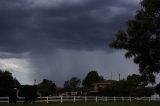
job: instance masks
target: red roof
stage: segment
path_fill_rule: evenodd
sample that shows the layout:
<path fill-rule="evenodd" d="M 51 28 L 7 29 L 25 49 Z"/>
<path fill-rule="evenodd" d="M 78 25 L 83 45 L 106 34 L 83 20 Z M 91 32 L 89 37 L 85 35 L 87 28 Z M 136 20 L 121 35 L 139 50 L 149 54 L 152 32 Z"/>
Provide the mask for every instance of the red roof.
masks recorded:
<path fill-rule="evenodd" d="M 104 80 L 104 81 L 96 83 L 94 84 L 104 84 L 102 85 L 107 84 L 111 84 L 117 81 L 113 80 Z"/>

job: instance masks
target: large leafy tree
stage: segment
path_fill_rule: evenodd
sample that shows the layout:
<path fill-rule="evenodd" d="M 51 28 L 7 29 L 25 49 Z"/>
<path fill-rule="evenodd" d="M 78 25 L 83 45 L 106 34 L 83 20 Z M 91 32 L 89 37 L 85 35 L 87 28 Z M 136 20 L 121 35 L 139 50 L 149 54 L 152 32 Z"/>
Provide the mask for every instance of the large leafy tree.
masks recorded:
<path fill-rule="evenodd" d="M 87 75 L 83 81 L 83 86 L 85 87 L 89 87 L 94 83 L 96 83 L 104 80 L 105 79 L 101 76 L 99 76 L 99 74 L 95 71 L 90 71 Z"/>
<path fill-rule="evenodd" d="M 105 88 L 100 91 L 101 95 L 110 96 L 131 96 L 131 93 L 135 91 L 136 87 L 135 84 L 129 81 L 125 80 L 121 80 L 121 81 L 114 82 L 112 85 L 108 86 L 105 87 L 107 88 Z"/>
<path fill-rule="evenodd" d="M 155 89 L 156 93 L 160 96 L 160 83 L 156 85 Z"/>
<path fill-rule="evenodd" d="M 113 48 L 120 49 L 124 49 L 126 50 L 126 54 L 124 55 L 128 58 L 134 57 L 134 62 L 139 65 L 139 70 L 141 75 L 143 79 L 149 82 L 154 83 L 155 81 L 155 74 L 160 72 L 160 0 L 142 0 L 140 4 L 141 4 L 141 9 L 137 11 L 137 12 L 134 19 L 128 21 L 127 24 L 127 29 L 125 30 L 120 29 L 117 33 L 116 35 L 116 39 L 114 40 L 113 41 L 110 46 Z"/>
<path fill-rule="evenodd" d="M 154 89 L 151 87 L 139 87 L 141 88 L 136 88 L 134 92 L 133 91 L 131 96 L 142 97 L 149 97 L 153 95 L 154 95 Z"/>
<path fill-rule="evenodd" d="M 39 84 L 38 85 L 38 92 L 42 95 L 40 96 L 45 96 L 54 95 L 54 94 L 56 91 L 56 87 L 55 82 L 54 84 L 51 80 L 43 79 L 43 81 Z"/>
<path fill-rule="evenodd" d="M 13 78 L 12 74 L 8 71 L 4 71 L 0 70 L 0 96 L 8 96 L 10 92 L 11 92 L 14 87 L 17 87 L 21 84 L 17 81 L 19 80 L 15 80 L 17 79 Z"/>
<path fill-rule="evenodd" d="M 112 85 L 108 86 L 100 91 L 100 94 L 103 96 L 113 96 L 111 97 L 116 96 L 121 96 L 119 97 L 126 96 L 134 96 L 139 97 L 137 96 L 141 97 L 146 96 L 148 97 L 154 94 L 153 89 L 153 88 L 141 86 L 137 86 L 136 82 L 134 80 L 128 79 L 130 80 L 124 80 L 118 81 L 113 83 Z"/>
<path fill-rule="evenodd" d="M 140 75 L 135 74 L 127 76 L 127 81 L 128 81 L 134 84 L 134 86 L 139 87 L 145 87 L 147 85 L 147 81 L 143 79 Z"/>
<path fill-rule="evenodd" d="M 65 80 L 64 87 L 64 88 L 71 89 L 75 89 L 79 87 L 80 87 L 81 81 L 80 79 L 76 77 L 72 77 L 70 80 L 66 81 Z"/>

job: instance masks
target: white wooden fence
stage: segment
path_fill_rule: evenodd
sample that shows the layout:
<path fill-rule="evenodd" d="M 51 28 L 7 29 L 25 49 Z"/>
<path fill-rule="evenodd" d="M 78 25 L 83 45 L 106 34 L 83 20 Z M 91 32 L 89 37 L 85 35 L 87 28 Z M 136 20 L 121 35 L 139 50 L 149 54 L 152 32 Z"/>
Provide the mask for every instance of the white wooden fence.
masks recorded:
<path fill-rule="evenodd" d="M 119 101 L 122 102 L 129 101 L 127 102 L 138 101 L 145 101 L 149 102 L 154 101 L 160 101 L 160 97 L 107 97 L 103 96 L 105 97 L 93 96 L 54 96 L 50 97 L 37 97 L 39 98 L 35 101 L 38 102 L 47 102 L 45 103 L 54 102 L 61 102 L 59 103 L 66 102 L 76 102 L 80 101 L 83 102 L 90 102 L 88 101 L 97 102 L 108 102 L 110 101 L 115 102 Z M 0 103 L 9 103 L 9 97 L 0 97 Z M 18 102 L 23 102 L 24 98 L 25 97 L 19 97 L 18 100 Z"/>

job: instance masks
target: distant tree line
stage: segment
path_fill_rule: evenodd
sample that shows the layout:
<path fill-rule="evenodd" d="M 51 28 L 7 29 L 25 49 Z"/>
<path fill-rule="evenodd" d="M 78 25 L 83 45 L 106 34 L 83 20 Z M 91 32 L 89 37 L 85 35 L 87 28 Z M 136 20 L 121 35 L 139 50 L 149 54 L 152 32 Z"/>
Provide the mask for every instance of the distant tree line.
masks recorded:
<path fill-rule="evenodd" d="M 9 95 L 13 90 L 15 88 L 21 88 L 21 86 L 22 86 L 17 79 L 13 77 L 11 73 L 8 71 L 4 71 L 0 70 L 0 97 L 2 97 L 9 96 Z M 50 80 L 44 79 L 42 82 L 37 85 L 35 85 L 36 88 L 38 92 L 39 97 L 40 96 L 45 96 L 54 95 L 56 90 L 56 86 L 55 83 L 54 83 Z M 29 89 L 27 88 L 28 89 L 23 89 L 23 91 L 21 91 L 20 95 L 25 95 L 31 92 L 27 90 Z M 24 86 L 28 86 L 29 88 L 29 85 L 23 85 Z"/>
<path fill-rule="evenodd" d="M 100 95 L 111 96 L 116 96 L 121 97 L 125 96 L 126 97 L 130 96 L 137 97 L 141 97 L 145 96 L 146 97 L 152 96 L 155 92 L 155 91 L 154 87 L 148 87 L 141 82 L 140 77 L 141 76 L 133 74 L 132 76 L 128 76 L 126 80 L 125 79 L 118 81 L 114 82 L 112 85 L 108 86 L 100 91 Z"/>
<path fill-rule="evenodd" d="M 99 89 L 99 93 L 98 91 L 95 95 L 100 96 L 150 96 L 156 93 L 160 95 L 160 83 L 158 84 L 154 87 L 148 87 L 148 82 L 144 83 L 143 78 L 142 79 L 140 75 L 133 74 L 128 76 L 127 79 L 119 80 L 121 81 L 116 81 L 112 84 L 103 88 Z M 4 71 L 0 70 L 0 97 L 9 96 L 9 94 L 13 89 L 14 88 L 21 86 L 21 85 L 17 79 L 13 77 L 11 73 L 8 71 Z M 43 79 L 43 81 L 36 85 L 37 91 L 39 96 L 51 96 L 56 95 L 56 85 L 51 80 Z M 82 82 L 83 89 L 84 88 L 89 88 L 95 83 L 96 83 L 106 80 L 95 71 L 90 71 L 86 76 Z M 73 90 L 78 88 L 81 87 L 81 81 L 80 79 L 76 77 L 72 77 L 71 79 L 64 82 L 64 88 L 67 89 L 71 89 Z M 25 90 L 21 93 L 25 92 L 26 93 L 30 91 Z M 90 95 L 89 93 L 88 95 Z"/>
<path fill-rule="evenodd" d="M 133 97 L 138 96 L 140 97 L 147 96 L 145 97 L 149 96 L 154 95 L 152 94 L 156 93 L 160 95 L 160 83 L 158 84 L 156 85 L 158 86 L 153 87 L 149 87 L 148 84 L 150 84 L 146 81 L 144 81 L 144 78 L 140 75 L 135 74 L 127 76 L 127 79 L 123 79 L 119 81 L 114 81 L 113 84 L 109 85 L 104 88 L 99 88 L 99 92 L 94 93 L 96 94 L 91 94 L 89 95 L 110 96 L 116 96 L 120 97 L 135 96 Z M 106 80 L 95 71 L 90 71 L 87 75 L 83 81 L 83 85 L 84 87 L 88 87 L 92 86 L 92 84 Z"/>

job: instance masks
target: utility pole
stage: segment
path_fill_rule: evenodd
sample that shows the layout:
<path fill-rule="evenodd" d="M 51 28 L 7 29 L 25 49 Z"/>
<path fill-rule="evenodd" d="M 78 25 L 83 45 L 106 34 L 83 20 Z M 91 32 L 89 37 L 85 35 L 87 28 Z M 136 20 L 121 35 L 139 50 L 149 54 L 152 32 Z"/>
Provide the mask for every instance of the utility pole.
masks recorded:
<path fill-rule="evenodd" d="M 36 80 L 34 80 L 34 85 L 36 85 Z"/>
<path fill-rule="evenodd" d="M 112 79 L 112 71 L 111 73 L 111 81 Z"/>
<path fill-rule="evenodd" d="M 120 72 L 119 75 L 119 82 L 121 80 L 120 76 Z"/>

